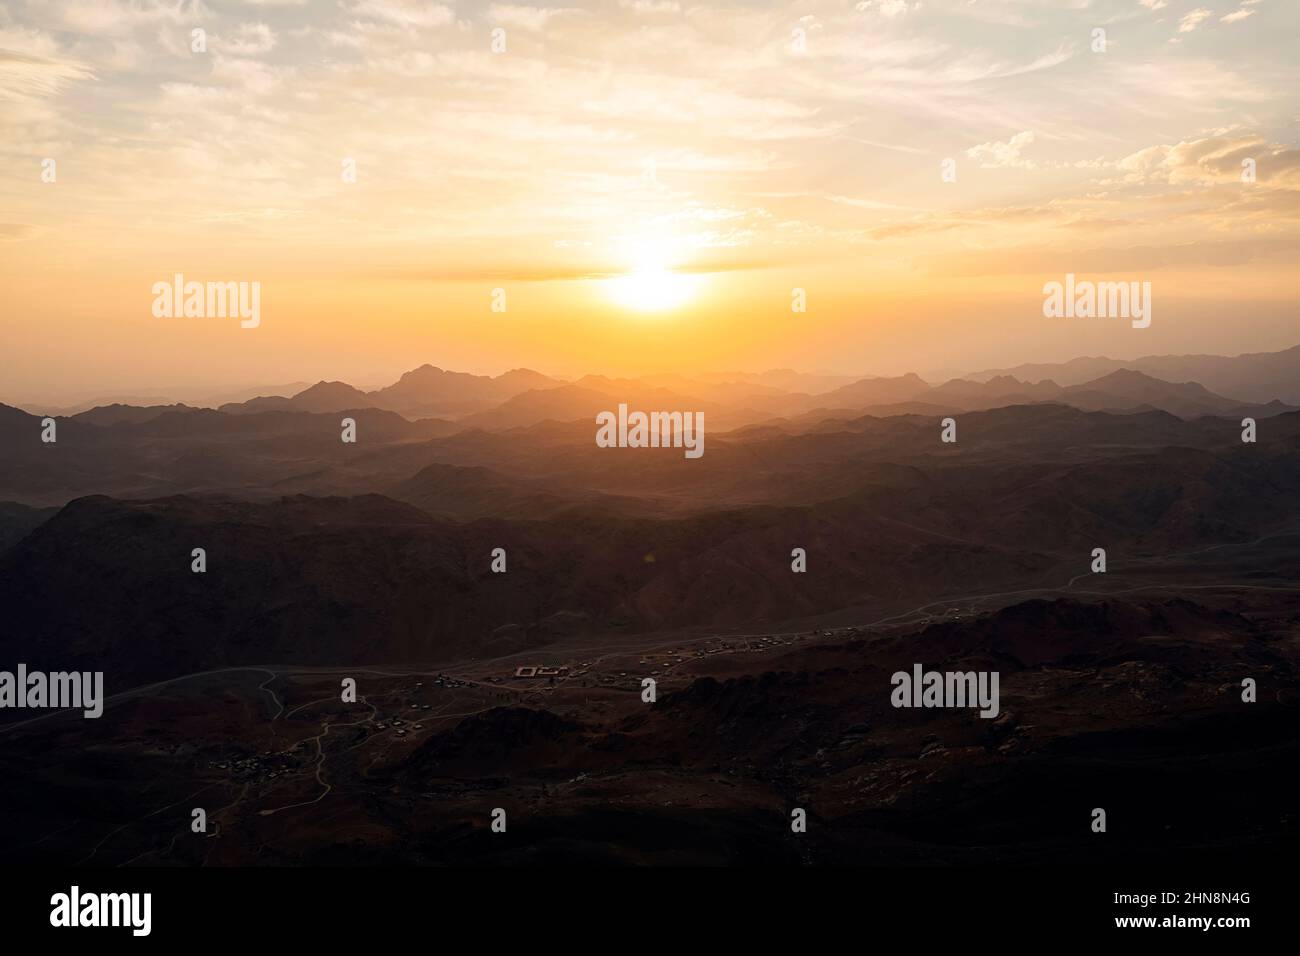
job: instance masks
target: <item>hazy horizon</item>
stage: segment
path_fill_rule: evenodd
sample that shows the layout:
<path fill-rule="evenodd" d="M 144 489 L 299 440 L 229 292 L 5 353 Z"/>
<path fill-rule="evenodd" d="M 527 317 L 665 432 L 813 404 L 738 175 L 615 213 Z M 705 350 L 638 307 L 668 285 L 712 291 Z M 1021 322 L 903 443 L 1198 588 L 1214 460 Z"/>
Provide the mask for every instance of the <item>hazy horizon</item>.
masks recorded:
<path fill-rule="evenodd" d="M 342 382 L 364 391 L 375 391 L 395 383 L 406 373 L 426 365 L 433 365 L 446 371 L 493 377 L 515 370 L 533 371 L 564 382 L 575 382 L 587 375 L 607 375 L 602 369 L 560 371 L 517 366 L 510 368 L 469 369 L 449 368 L 430 361 L 421 361 L 386 376 L 382 373 L 353 377 L 328 375 L 283 382 L 250 381 L 246 382 L 145 384 L 117 389 L 72 388 L 50 394 L 0 395 L 0 404 L 42 406 L 58 409 L 75 407 L 100 399 L 156 398 L 185 403 L 240 401 L 240 395 L 289 395 L 322 382 Z M 889 374 L 870 371 L 840 371 L 824 368 L 769 367 L 753 369 L 697 370 L 695 374 L 702 380 L 726 381 L 728 377 L 760 376 L 772 372 L 787 371 L 802 375 L 850 381 L 915 373 L 932 385 L 994 370 L 991 366 L 986 368 L 940 369 L 907 369 Z M 1076 355 L 1058 361 L 1089 360 L 1132 362 L 1143 359 L 1168 357 L 1164 355 L 1141 355 L 1130 357 L 1110 355 Z M 657 369 L 648 372 L 610 377 L 653 378 L 677 373 L 669 369 Z M 1021 364 L 1057 364 L 1057 359 L 1040 362 L 1023 362 L 996 368 L 1009 369 Z M 1255 352 L 1251 350 L 1237 353 L 1222 353 L 1222 357 L 1230 358 Z M 1279 351 L 1300 345 L 1298 341 L 1291 346 L 1260 352 Z"/>

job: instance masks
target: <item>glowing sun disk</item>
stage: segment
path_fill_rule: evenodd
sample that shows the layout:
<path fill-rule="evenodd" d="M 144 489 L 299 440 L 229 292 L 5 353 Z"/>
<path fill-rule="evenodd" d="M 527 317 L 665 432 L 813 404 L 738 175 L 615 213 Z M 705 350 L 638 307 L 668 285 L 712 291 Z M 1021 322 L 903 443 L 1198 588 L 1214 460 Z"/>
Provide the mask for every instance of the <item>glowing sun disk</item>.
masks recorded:
<path fill-rule="evenodd" d="M 644 312 L 659 312 L 679 307 L 689 301 L 694 295 L 699 284 L 699 277 L 675 273 L 669 269 L 654 265 L 644 265 L 625 275 L 608 280 L 608 292 L 614 301 L 628 308 Z"/>

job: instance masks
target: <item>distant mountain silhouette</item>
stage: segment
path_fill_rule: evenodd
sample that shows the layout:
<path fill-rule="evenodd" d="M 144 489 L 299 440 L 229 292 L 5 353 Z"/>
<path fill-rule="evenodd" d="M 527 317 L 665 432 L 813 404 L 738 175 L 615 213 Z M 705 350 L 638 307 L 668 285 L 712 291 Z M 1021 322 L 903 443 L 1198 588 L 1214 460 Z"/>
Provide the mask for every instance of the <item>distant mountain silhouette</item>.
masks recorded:
<path fill-rule="evenodd" d="M 658 411 L 705 412 L 706 429 L 725 431 L 767 415 L 748 409 L 735 409 L 714 402 L 656 387 L 639 380 L 615 379 L 589 374 L 570 385 L 553 388 L 531 390 L 516 396 L 494 409 L 468 416 L 460 421 L 464 426 L 494 430 L 529 426 L 548 420 L 563 422 L 581 420 L 592 423 L 600 412 L 616 410 L 619 404 L 628 404 L 629 410 Z"/>
<path fill-rule="evenodd" d="M 316 413 L 332 412 L 350 409 L 376 407 L 367 394 L 346 383 L 321 381 L 296 394 L 290 398 L 278 397 L 257 397 L 242 403 L 222 405 L 220 411 L 231 413 L 248 413 L 264 411 L 300 411 Z"/>
<path fill-rule="evenodd" d="M 784 370 L 755 374 L 648 375 L 634 379 L 589 374 L 569 384 L 527 369 L 515 369 L 496 376 L 472 375 L 426 364 L 405 373 L 393 384 L 368 393 L 342 381 L 320 381 L 289 396 L 271 395 L 220 405 L 220 412 L 240 416 L 269 412 L 328 414 L 361 409 L 395 412 L 407 419 L 440 418 L 458 422 L 461 429 L 498 430 L 529 427 L 545 422 L 592 421 L 596 414 L 626 402 L 631 410 L 703 410 L 711 435 L 736 428 L 787 421 L 844 419 L 853 413 L 878 415 L 940 415 L 1021 404 L 1057 402 L 1083 409 L 1115 411 L 1157 409 L 1183 417 L 1210 415 L 1270 417 L 1300 405 L 1300 346 L 1285 351 L 1227 358 L 1212 356 L 1162 356 L 1128 362 L 1088 357 L 1057 365 L 1027 365 L 1009 371 L 983 372 L 933 385 L 913 373 L 891 377 L 866 377 L 844 383 L 843 376 L 811 375 Z M 79 411 L 72 420 L 102 426 L 145 423 L 169 413 L 192 411 L 195 406 L 113 403 Z M 819 386 L 825 390 L 798 391 L 799 386 Z"/>
<path fill-rule="evenodd" d="M 1028 364 L 1010 368 L 973 373 L 967 377 L 981 382 L 1000 375 L 1011 375 L 1020 380 L 1035 381 L 1049 379 L 1066 386 L 1092 381 L 1121 369 L 1133 370 L 1170 382 L 1195 382 L 1216 393 L 1244 403 L 1265 403 L 1277 400 L 1292 405 L 1300 404 L 1300 345 L 1278 352 L 1248 353 L 1233 357 L 1207 355 L 1149 356 L 1129 361 L 1097 357 L 1079 358 L 1060 364 Z"/>
<path fill-rule="evenodd" d="M 529 390 L 551 388 L 561 385 L 559 381 L 528 369 L 515 369 L 495 377 L 481 376 L 444 370 L 427 364 L 403 375 L 395 384 L 370 394 L 377 407 L 423 416 L 434 415 L 444 416 L 465 414 L 502 402 Z"/>
<path fill-rule="evenodd" d="M 394 494 L 457 521 L 488 513 L 489 496 L 459 473 L 427 474 L 420 487 L 404 484 L 433 465 L 488 469 L 483 478 L 511 503 L 509 514 L 522 516 L 530 504 L 542 515 L 565 513 L 586 503 L 620 515 L 678 515 L 717 506 L 818 500 L 852 491 L 856 467 L 874 465 L 885 454 L 897 463 L 956 451 L 933 442 L 937 418 L 958 416 L 963 455 L 983 455 L 985 437 L 1007 449 L 1052 440 L 1051 429 L 1073 429 L 1080 441 L 1172 443 L 1211 451 L 1237 439 L 1241 416 L 1266 420 L 1265 441 L 1290 433 L 1294 420 L 1282 401 L 1250 404 L 1218 394 L 1199 382 L 1171 382 L 1134 369 L 1117 369 L 1083 383 L 1064 385 L 1046 378 L 1030 384 L 1009 374 L 953 380 L 933 386 L 914 374 L 860 379 L 819 394 L 783 391 L 768 383 L 675 375 L 628 378 L 588 375 L 569 385 L 522 368 L 493 377 L 453 372 L 425 364 L 384 389 L 366 393 L 344 382 L 322 381 L 291 396 L 266 396 L 216 410 L 185 405 L 142 406 L 106 405 L 57 419 L 58 443 L 41 442 L 42 416 L 0 404 L 0 498 L 32 507 L 58 506 L 88 493 L 130 498 L 225 493 L 258 499 L 290 495 Z M 612 455 L 594 445 L 594 416 L 623 404 L 640 411 L 697 411 L 706 414 L 706 455 L 686 463 L 679 451 L 643 449 L 633 455 Z M 358 443 L 340 442 L 341 417 L 357 420 Z M 436 407 L 456 409 L 454 420 L 422 414 Z M 432 498 L 445 489 L 451 500 L 436 508 Z M 1275 367 L 1290 361 L 1281 353 L 1267 360 Z M 1213 417 L 1195 428 L 1177 421 Z M 1000 432 L 986 430 L 997 419 L 1009 424 Z M 779 467 L 754 467 L 755 455 Z M 1096 419 L 1078 412 L 1123 413 Z"/>
<path fill-rule="evenodd" d="M 97 406 L 70 416 L 80 421 L 102 426 L 107 426 L 123 423 L 139 424 L 153 419 L 170 412 L 183 413 L 198 410 L 191 406 L 180 403 L 165 405 L 155 405 L 139 406 L 117 403 Z"/>
<path fill-rule="evenodd" d="M 374 408 L 398 412 L 409 418 L 459 416 L 486 409 L 531 389 L 558 387 L 563 383 L 527 369 L 517 369 L 492 377 L 444 370 L 427 364 L 406 373 L 394 384 L 372 392 L 364 392 L 342 382 L 320 382 L 288 398 L 273 397 L 256 398 L 240 403 L 220 406 L 223 412 L 245 413 L 269 410 L 289 410 L 315 412 L 333 412 L 358 408 Z"/>
<path fill-rule="evenodd" d="M 867 378 L 816 396 L 817 405 L 835 408 L 877 405 L 920 399 L 931 391 L 931 387 L 914 372 L 902 376 L 890 378 Z"/>

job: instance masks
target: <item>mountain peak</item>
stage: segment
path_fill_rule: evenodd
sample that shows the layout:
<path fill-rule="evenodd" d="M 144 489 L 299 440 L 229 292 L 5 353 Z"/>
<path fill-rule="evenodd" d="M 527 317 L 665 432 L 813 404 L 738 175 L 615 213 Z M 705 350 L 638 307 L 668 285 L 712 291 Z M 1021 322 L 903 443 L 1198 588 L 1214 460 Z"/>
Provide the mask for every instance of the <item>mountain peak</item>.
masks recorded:
<path fill-rule="evenodd" d="M 418 367 L 402 374 L 398 381 L 399 383 L 409 381 L 415 379 L 438 375 L 445 374 L 444 370 L 427 362 Z"/>
<path fill-rule="evenodd" d="M 295 395 L 294 399 L 304 396 L 345 391 L 360 394 L 365 394 L 348 383 L 340 381 L 328 381 L 322 380 Z"/>

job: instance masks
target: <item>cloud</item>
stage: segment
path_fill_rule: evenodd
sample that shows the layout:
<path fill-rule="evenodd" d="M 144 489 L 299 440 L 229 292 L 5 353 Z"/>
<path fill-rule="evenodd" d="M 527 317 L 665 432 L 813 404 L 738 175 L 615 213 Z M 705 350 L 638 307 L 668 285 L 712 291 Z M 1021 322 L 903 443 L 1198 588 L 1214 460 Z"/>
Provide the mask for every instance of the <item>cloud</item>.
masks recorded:
<path fill-rule="evenodd" d="M 1256 262 L 1285 263 L 1300 251 L 1300 239 L 1255 238 L 1235 241 L 1197 241 L 1167 245 L 1088 249 L 1054 249 L 1037 246 L 972 252 L 921 258 L 918 262 L 927 272 L 950 276 L 977 276 L 1055 274 L 1068 269 L 1075 272 L 1108 275 L 1202 268 L 1232 268 Z"/>
<path fill-rule="evenodd" d="M 530 31 L 539 31 L 545 28 L 549 21 L 557 16 L 579 12 L 573 9 L 557 8 L 543 8 L 527 6 L 494 3 L 489 6 L 488 16 L 498 23 Z"/>
<path fill-rule="evenodd" d="M 1049 225 L 1074 226 L 1083 220 L 1063 204 L 1049 203 L 1044 205 L 995 207 L 941 213 L 935 212 L 921 214 L 905 220 L 887 223 L 870 231 L 871 238 L 879 240 L 929 233 L 944 232 L 971 227 L 1009 227 Z"/>
<path fill-rule="evenodd" d="M 223 42 L 222 47 L 226 53 L 236 56 L 255 56 L 270 52 L 276 46 L 277 37 L 270 27 L 262 23 L 245 23 L 238 26 L 230 39 Z"/>
<path fill-rule="evenodd" d="M 1022 65 L 1003 68 L 993 75 L 1001 77 L 1013 77 L 1054 67 L 1070 59 L 1075 51 L 1066 45 L 1062 44 L 1054 52 L 1042 55 L 1029 63 Z"/>
<path fill-rule="evenodd" d="M 200 0 L 66 0 L 60 4 L 51 3 L 45 13 L 51 24 L 62 30 L 86 36 L 119 36 L 128 34 L 140 28 L 166 24 L 191 26 L 211 19 L 214 13 Z"/>
<path fill-rule="evenodd" d="M 421 2 L 417 0 L 353 0 L 352 4 L 346 8 L 350 15 L 378 20 L 406 27 L 426 27 L 443 26 L 454 21 L 454 13 L 452 9 L 441 4 Z"/>
<path fill-rule="evenodd" d="M 1188 33 L 1194 31 L 1203 21 L 1212 16 L 1212 11 L 1205 8 L 1197 8 L 1187 13 L 1180 19 L 1178 27 L 1178 32 L 1183 33 Z"/>
<path fill-rule="evenodd" d="M 917 0 L 862 0 L 856 4 L 855 9 L 860 12 L 875 11 L 884 17 L 891 18 L 907 13 L 920 7 L 921 3 Z"/>
<path fill-rule="evenodd" d="M 619 0 L 621 6 L 639 13 L 676 13 L 681 11 L 680 4 L 671 0 Z"/>
<path fill-rule="evenodd" d="M 1290 230 L 1297 216 L 1280 214 L 1297 174 L 1296 153 L 1249 132 L 1204 130 L 1296 108 L 1296 70 L 1281 37 L 1266 33 L 1245 65 L 1213 23 L 1243 2 L 1224 3 L 1195 40 L 1196 55 L 1172 55 L 1165 42 L 1183 12 L 1210 0 L 1183 0 L 1162 13 L 1171 28 L 1127 33 L 1132 56 L 1092 57 L 1060 18 L 1097 7 L 1078 0 L 982 0 L 957 22 L 925 16 L 944 2 L 810 0 L 791 15 L 752 3 L 702 4 L 692 0 L 421 2 L 405 0 L 321 0 L 315 3 L 182 3 L 178 0 L 101 0 L 105 9 L 135 11 L 134 24 L 96 35 L 67 30 L 68 9 L 98 29 L 90 0 L 50 0 L 15 27 L 11 0 L 0 2 L 0 98 L 0 158 L 75 155 L 77 177 L 104 199 L 80 220 L 106 232 L 137 219 L 148 225 L 178 215 L 239 230 L 334 264 L 358 247 L 381 257 L 437 247 L 453 272 L 503 260 L 508 274 L 590 272 L 587 263 L 550 262 L 556 236 L 599 255 L 618 235 L 663 232 L 688 248 L 743 248 L 746 256 L 791 262 L 860 254 L 866 244 L 906 258 L 914 247 L 1098 237 L 1122 222 L 1126 241 L 1160 242 L 1231 230 Z M 37 194 L 5 208 L 8 221 L 40 222 L 42 235 L 63 236 Z M 797 13 L 822 26 L 814 57 L 789 57 L 788 32 Z M 521 31 L 508 56 L 493 56 L 482 33 L 497 22 Z M 954 188 L 937 188 L 939 159 L 951 155 L 970 171 Z M 1015 31 L 984 29 L 980 11 L 1014 11 L 1025 22 Z M 188 35 L 197 16 L 214 40 L 210 56 L 189 56 Z M 355 156 L 361 179 L 341 189 L 338 163 Z M 1257 182 L 1241 184 L 1240 159 L 1257 160 Z M 545 29 L 544 46 L 526 54 L 525 32 Z M 89 109 L 78 87 L 92 77 L 99 108 Z M 641 182 L 649 158 L 658 168 L 653 189 Z M 975 168 L 1012 170 L 1012 175 L 979 175 Z"/>
<path fill-rule="evenodd" d="M 0 28 L 0 51 L 44 58 L 56 58 L 61 51 L 58 41 L 50 34 L 34 29 L 29 29 L 19 26 Z"/>
<path fill-rule="evenodd" d="M 1116 164 L 1127 182 L 1207 185 L 1242 182 L 1243 160 L 1254 160 L 1257 181 L 1277 188 L 1300 189 L 1300 149 L 1268 143 L 1259 135 L 1241 134 L 1235 136 L 1216 136 L 1149 147 L 1126 156 Z"/>
<path fill-rule="evenodd" d="M 48 58 L 0 49 L 0 102 L 21 97 L 48 97 L 60 94 L 72 81 L 89 78 L 93 75 L 88 68 L 78 62 L 57 58 Z"/>
<path fill-rule="evenodd" d="M 1254 15 L 1256 11 L 1252 9 L 1248 9 L 1243 7 L 1232 13 L 1226 15 L 1220 18 L 1220 22 L 1225 23 L 1235 23 Z"/>
<path fill-rule="evenodd" d="M 966 150 L 966 155 L 980 163 L 981 168 L 1011 167 L 1026 168 L 1034 168 L 1034 162 L 1022 158 L 1021 151 L 1035 140 L 1033 131 L 1024 131 L 1015 135 L 1005 142 L 990 142 L 981 144 Z"/>

